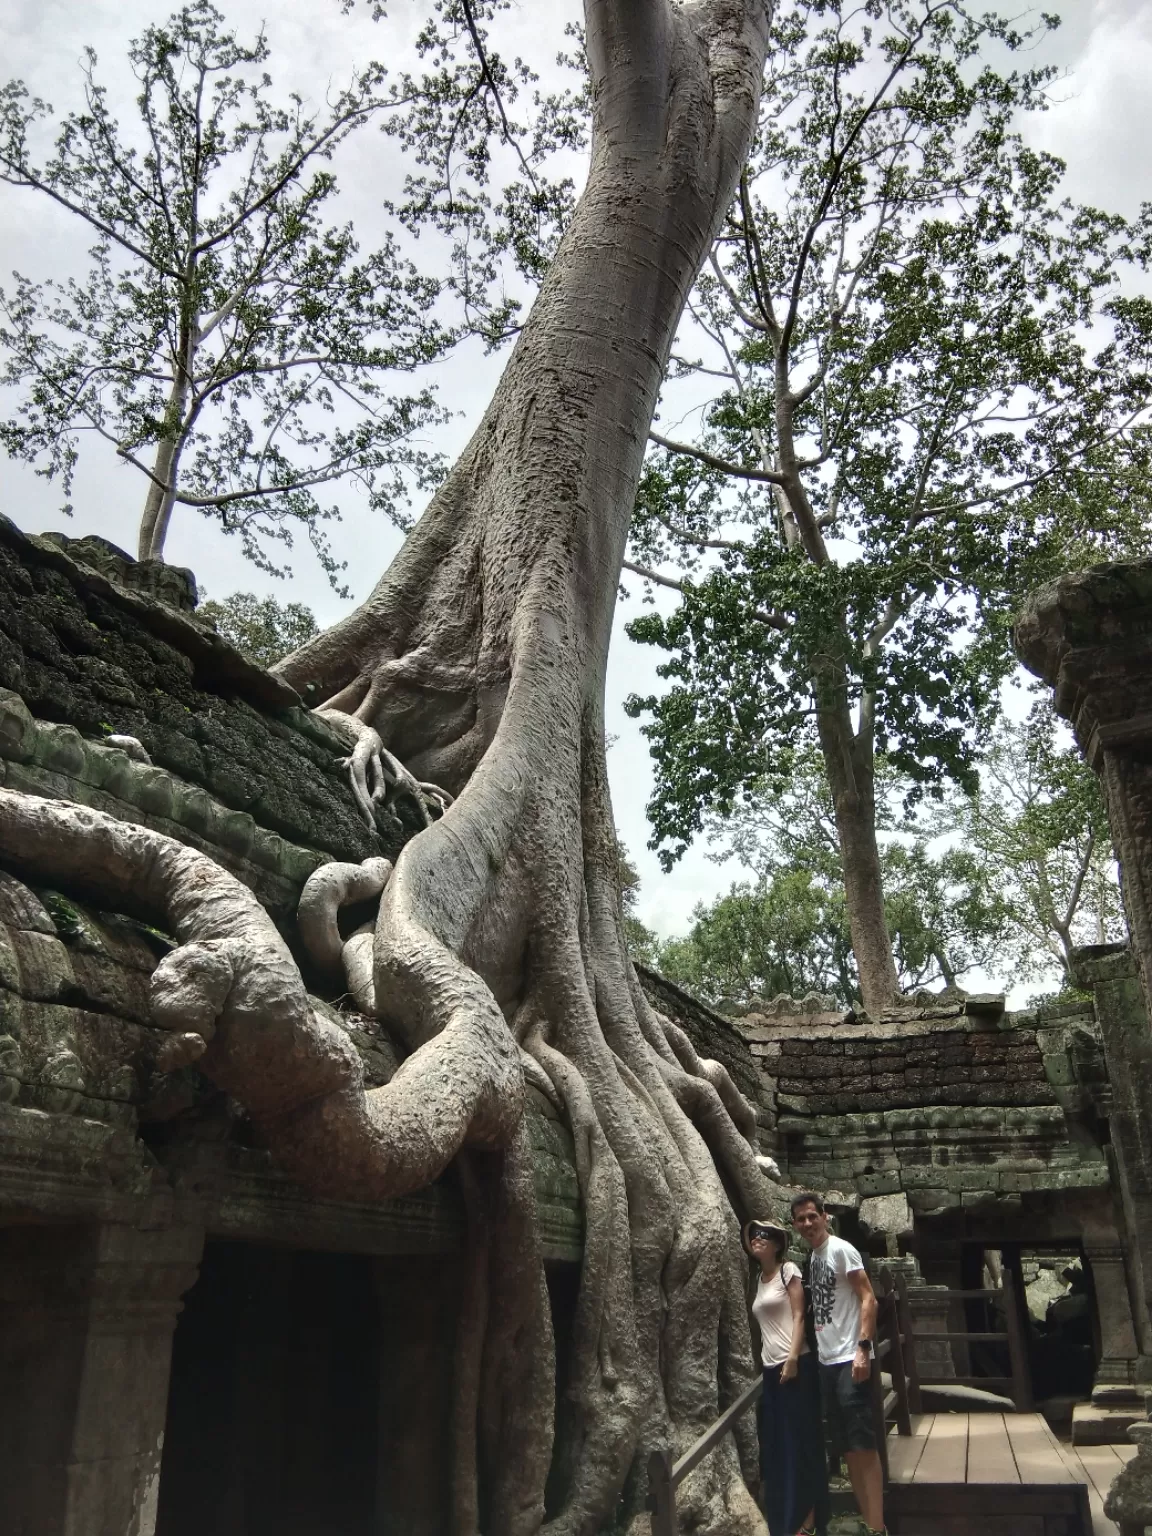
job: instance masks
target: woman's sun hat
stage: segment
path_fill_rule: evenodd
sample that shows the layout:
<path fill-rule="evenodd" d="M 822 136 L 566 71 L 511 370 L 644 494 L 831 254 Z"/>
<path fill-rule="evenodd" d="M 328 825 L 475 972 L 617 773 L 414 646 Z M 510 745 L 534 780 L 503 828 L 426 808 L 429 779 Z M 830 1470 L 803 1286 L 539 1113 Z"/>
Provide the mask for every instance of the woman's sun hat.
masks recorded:
<path fill-rule="evenodd" d="M 744 1244 L 747 1250 L 754 1237 L 762 1237 L 766 1240 L 774 1241 L 786 1250 L 792 1239 L 792 1234 L 785 1228 L 769 1218 L 755 1218 L 745 1223 L 742 1232 Z"/>

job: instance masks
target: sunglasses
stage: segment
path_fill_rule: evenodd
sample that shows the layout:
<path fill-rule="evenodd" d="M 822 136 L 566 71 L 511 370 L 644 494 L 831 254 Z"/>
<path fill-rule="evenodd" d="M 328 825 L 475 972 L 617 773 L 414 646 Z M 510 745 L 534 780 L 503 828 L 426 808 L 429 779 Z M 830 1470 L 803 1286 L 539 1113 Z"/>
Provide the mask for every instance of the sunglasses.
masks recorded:
<path fill-rule="evenodd" d="M 778 1243 L 783 1240 L 784 1235 L 779 1229 L 757 1222 L 751 1222 L 748 1229 L 748 1242 L 759 1240 Z"/>

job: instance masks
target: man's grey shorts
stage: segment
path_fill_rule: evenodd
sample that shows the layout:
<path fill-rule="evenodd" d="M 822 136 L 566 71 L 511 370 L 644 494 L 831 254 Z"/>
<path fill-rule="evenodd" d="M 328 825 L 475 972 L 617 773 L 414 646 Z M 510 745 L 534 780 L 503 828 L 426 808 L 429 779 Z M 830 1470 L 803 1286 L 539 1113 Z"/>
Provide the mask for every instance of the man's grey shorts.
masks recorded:
<path fill-rule="evenodd" d="M 876 1450 L 870 1380 L 858 1383 L 852 1380 L 852 1362 L 819 1366 L 823 1407 L 831 1446 L 839 1454 L 852 1451 Z"/>

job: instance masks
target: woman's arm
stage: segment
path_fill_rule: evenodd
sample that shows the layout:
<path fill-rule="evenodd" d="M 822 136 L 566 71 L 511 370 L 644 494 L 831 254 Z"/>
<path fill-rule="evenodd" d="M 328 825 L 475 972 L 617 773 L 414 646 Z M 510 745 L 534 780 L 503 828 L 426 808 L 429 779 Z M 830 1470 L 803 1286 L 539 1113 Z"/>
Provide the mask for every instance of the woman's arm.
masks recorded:
<path fill-rule="evenodd" d="M 798 1369 L 798 1360 L 805 1344 L 805 1304 L 803 1284 L 800 1275 L 796 1273 L 788 1283 L 786 1288 L 792 1315 L 792 1337 L 790 1350 L 781 1372 L 781 1382 L 795 1379 Z"/>

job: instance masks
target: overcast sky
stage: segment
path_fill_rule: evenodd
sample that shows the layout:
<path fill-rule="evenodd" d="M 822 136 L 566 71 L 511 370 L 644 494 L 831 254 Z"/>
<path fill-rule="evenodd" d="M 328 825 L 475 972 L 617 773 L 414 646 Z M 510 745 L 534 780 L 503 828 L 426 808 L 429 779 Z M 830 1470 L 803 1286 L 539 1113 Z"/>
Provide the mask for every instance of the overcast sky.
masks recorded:
<path fill-rule="evenodd" d="M 1152 71 L 1152 4 L 1147 0 L 1046 0 L 1043 9 L 1059 11 L 1065 23 L 1045 56 L 1066 70 L 1052 110 L 1027 126 L 1029 139 L 1068 162 L 1068 194 L 1127 213 L 1152 196 L 1152 132 L 1147 103 Z M 723 891 L 740 872 L 731 864 L 718 867 L 695 849 L 667 876 L 645 848 L 649 836 L 644 809 L 652 785 L 645 742 L 621 708 L 627 693 L 658 688 L 655 652 L 629 643 L 622 630 L 630 608 L 621 606 L 610 664 L 607 703 L 608 730 L 617 738 L 609 757 L 617 823 L 642 872 L 640 916 L 663 934 L 685 931 L 694 903 Z M 113 101 L 131 99 L 122 60 L 129 37 L 170 14 L 173 5 L 155 0 L 7 0 L 0 8 L 0 59 L 3 78 L 19 77 L 61 111 L 78 104 L 78 60 L 84 45 L 95 47 Z M 270 8 L 260 0 L 217 0 L 231 24 L 242 34 L 266 23 L 276 87 L 320 97 L 329 79 L 339 85 L 356 63 L 378 56 L 394 67 L 405 61 L 425 8 L 422 0 L 392 0 L 387 23 L 375 26 L 361 7 L 342 16 L 338 0 L 300 0 Z M 74 493 L 75 517 L 62 516 L 60 489 L 36 477 L 30 467 L 0 459 L 0 510 L 29 531 L 98 532 L 132 551 L 144 491 L 137 472 L 114 462 L 111 450 L 95 447 L 83 458 Z M 276 583 L 244 563 L 239 548 L 191 509 L 177 509 L 168 545 L 168 560 L 191 567 L 213 597 L 241 589 L 304 601 L 327 623 L 344 611 L 305 549 L 297 551 L 292 583 Z M 71 275 L 84 251 L 68 218 L 47 201 L 0 186 L 0 286 L 14 268 L 32 276 Z M 343 190 L 340 213 L 355 220 L 366 248 L 383 225 L 380 202 L 397 184 L 395 169 L 376 134 L 366 133 L 336 166 Z M 394 552 L 398 536 L 368 515 L 353 491 L 339 493 L 345 519 L 331 535 L 338 556 L 350 562 L 349 578 L 356 600 L 364 597 Z M 546 70 L 562 39 L 563 23 L 580 15 L 574 0 L 521 0 L 501 22 L 496 44 L 507 55 L 521 54 Z M 504 358 L 484 358 L 477 348 L 463 367 L 458 355 L 442 371 L 441 396 L 459 415 L 439 440 L 449 453 L 463 442 L 484 409 Z"/>

